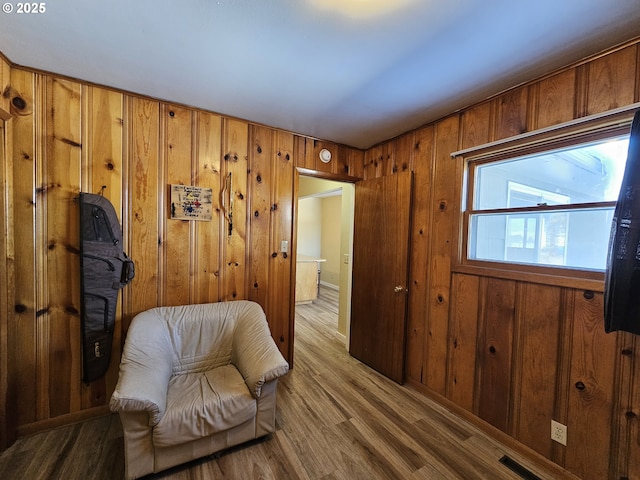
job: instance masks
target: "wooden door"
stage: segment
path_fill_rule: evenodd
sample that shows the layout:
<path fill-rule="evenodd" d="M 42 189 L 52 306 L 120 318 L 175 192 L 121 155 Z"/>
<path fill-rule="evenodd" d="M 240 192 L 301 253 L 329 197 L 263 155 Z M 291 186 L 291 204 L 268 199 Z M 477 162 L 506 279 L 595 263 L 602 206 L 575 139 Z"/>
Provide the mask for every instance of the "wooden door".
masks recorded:
<path fill-rule="evenodd" d="M 404 367 L 408 289 L 409 238 L 412 180 L 412 172 L 408 171 L 392 175 L 358 182 L 355 187 L 352 303 L 349 354 L 400 384 L 404 381 Z"/>

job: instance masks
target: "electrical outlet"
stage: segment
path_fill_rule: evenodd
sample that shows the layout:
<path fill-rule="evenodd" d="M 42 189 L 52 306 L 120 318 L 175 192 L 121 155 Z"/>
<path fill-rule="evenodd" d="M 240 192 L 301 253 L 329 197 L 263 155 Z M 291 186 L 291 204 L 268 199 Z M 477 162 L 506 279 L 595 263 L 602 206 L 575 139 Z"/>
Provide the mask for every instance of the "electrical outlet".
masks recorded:
<path fill-rule="evenodd" d="M 551 420 L 551 439 L 565 446 L 567 445 L 567 426 L 553 420 Z"/>

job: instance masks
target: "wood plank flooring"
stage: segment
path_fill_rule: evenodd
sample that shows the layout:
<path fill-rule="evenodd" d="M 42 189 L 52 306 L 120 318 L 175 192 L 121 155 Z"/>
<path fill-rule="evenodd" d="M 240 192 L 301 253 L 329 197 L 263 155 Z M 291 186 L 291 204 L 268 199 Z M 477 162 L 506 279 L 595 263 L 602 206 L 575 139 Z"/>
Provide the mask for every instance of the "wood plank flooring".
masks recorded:
<path fill-rule="evenodd" d="M 523 464 L 542 479 L 554 479 L 552 475 L 538 468 L 414 390 L 396 384 L 349 356 L 335 331 L 337 326 L 337 293 L 322 286 L 320 298 L 313 303 L 296 307 L 295 367 L 278 385 L 277 431 L 264 439 L 148 477 L 155 479 L 187 480 L 238 479 L 370 480 L 375 479 L 517 480 L 523 478 L 500 464 L 499 459 L 505 454 Z M 0 456 L 0 479 L 83 479 L 110 480 L 123 478 L 123 452 L 122 433 L 118 417 L 111 415 L 20 439 Z"/>

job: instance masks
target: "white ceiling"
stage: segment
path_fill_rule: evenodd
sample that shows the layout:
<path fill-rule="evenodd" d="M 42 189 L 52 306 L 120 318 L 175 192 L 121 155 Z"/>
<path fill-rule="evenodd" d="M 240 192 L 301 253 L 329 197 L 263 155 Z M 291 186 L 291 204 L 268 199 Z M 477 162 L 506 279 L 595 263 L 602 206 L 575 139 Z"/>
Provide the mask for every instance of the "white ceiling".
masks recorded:
<path fill-rule="evenodd" d="M 17 1 L 9 0 L 13 13 L 0 13 L 0 51 L 14 63 L 183 104 L 361 148 L 368 147 L 523 82 L 640 35 L 640 0 L 180 0 L 46 0 L 44 13 L 17 14 Z"/>

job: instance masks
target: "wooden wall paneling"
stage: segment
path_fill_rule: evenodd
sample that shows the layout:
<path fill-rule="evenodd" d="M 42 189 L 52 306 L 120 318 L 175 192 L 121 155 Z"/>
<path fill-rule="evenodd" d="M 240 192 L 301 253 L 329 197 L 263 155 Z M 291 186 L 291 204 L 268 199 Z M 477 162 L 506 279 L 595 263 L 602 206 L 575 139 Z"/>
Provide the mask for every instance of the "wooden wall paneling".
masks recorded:
<path fill-rule="evenodd" d="M 625 476 L 632 480 L 640 480 L 640 474 L 640 365 L 638 362 L 640 359 L 640 343 L 637 336 L 625 335 L 625 339 L 633 338 L 632 343 L 625 343 L 625 348 L 630 346 L 632 351 L 623 353 L 626 359 L 624 363 L 630 363 L 629 368 L 622 369 L 621 374 L 630 373 L 631 390 L 628 404 L 622 403 L 623 409 L 619 414 L 625 417 L 625 427 L 621 432 L 619 439 L 624 442 L 627 453 L 624 464 L 619 460 L 618 465 L 619 465 L 617 474 L 621 477 Z"/>
<path fill-rule="evenodd" d="M 478 336 L 478 368 L 476 384 L 476 396 L 478 416 L 504 432 L 508 432 L 511 400 L 512 376 L 513 335 L 514 331 L 516 300 L 516 281 L 493 278 L 484 278 L 481 284 L 481 307 L 480 324 Z"/>
<path fill-rule="evenodd" d="M 11 89 L 11 69 L 9 63 L 0 55 L 0 120 L 8 120 L 11 116 L 10 111 L 11 97 L 10 93 Z"/>
<path fill-rule="evenodd" d="M 587 94 L 587 115 L 594 114 L 630 104 L 635 101 L 637 63 L 638 59 L 637 52 L 638 46 L 634 44 L 618 51 L 603 56 L 587 64 L 588 73 Z"/>
<path fill-rule="evenodd" d="M 616 353 L 618 360 L 615 377 L 617 382 L 615 396 L 617 400 L 614 406 L 614 422 L 612 426 L 614 430 L 611 438 L 612 462 L 612 477 L 617 478 L 633 478 L 637 480 L 640 475 L 640 447 L 640 440 L 638 428 L 638 403 L 637 399 L 638 389 L 638 367 L 637 336 L 627 332 L 619 332 Z"/>
<path fill-rule="evenodd" d="M 351 175 L 350 170 L 350 148 L 346 146 L 342 145 L 337 145 L 336 148 L 335 162 L 336 162 L 335 168 L 338 175 Z"/>
<path fill-rule="evenodd" d="M 469 148 L 487 143 L 491 140 L 491 125 L 492 103 L 486 102 L 464 111 L 461 115 L 461 149 Z"/>
<path fill-rule="evenodd" d="M 392 173 L 400 172 L 409 170 L 413 170 L 414 162 L 414 154 L 417 150 L 415 143 L 415 130 L 399 137 L 394 140 L 394 155 L 392 169 Z"/>
<path fill-rule="evenodd" d="M 432 209 L 430 231 L 428 309 L 427 316 L 428 320 L 425 344 L 425 360 L 423 378 L 424 384 L 441 395 L 445 395 L 446 385 L 446 371 L 451 270 L 451 260 L 454 253 L 455 238 L 459 222 L 457 205 L 462 172 L 457 163 L 449 155 L 458 148 L 459 116 L 454 115 L 436 124 L 434 146 L 433 181 L 430 196 L 430 204 Z"/>
<path fill-rule="evenodd" d="M 363 168 L 364 179 L 370 179 L 375 178 L 381 175 L 382 157 L 382 145 L 377 145 L 367 150 L 364 155 L 364 170 Z"/>
<path fill-rule="evenodd" d="M 213 217 L 211 221 L 196 221 L 194 226 L 196 230 L 195 236 L 196 240 L 194 265 L 195 277 L 195 290 L 194 299 L 195 303 L 203 303 L 216 302 L 220 300 L 219 284 L 221 232 L 223 228 L 220 207 L 221 175 L 221 144 L 222 120 L 220 116 L 204 112 L 196 112 L 196 119 L 196 148 L 194 182 L 196 186 L 212 189 Z"/>
<path fill-rule="evenodd" d="M 576 69 L 572 68 L 546 78 L 540 81 L 537 86 L 538 90 L 535 122 L 533 126 L 534 129 L 539 129 L 569 121 L 575 119 L 576 103 L 576 84 L 577 78 Z"/>
<path fill-rule="evenodd" d="M 478 333 L 479 303 L 479 293 L 480 277 L 472 275 L 454 274 L 452 278 L 449 336 L 448 367 L 446 397 L 470 412 L 473 408 L 475 385 Z"/>
<path fill-rule="evenodd" d="M 11 127 L 7 132 L 11 136 L 12 152 L 7 152 L 7 159 L 13 160 L 10 162 L 13 187 L 13 213 L 20 218 L 20 222 L 14 222 L 12 234 L 14 241 L 14 261 L 16 266 L 11 283 L 5 284 L 14 286 L 14 297 L 9 318 L 9 388 L 8 407 L 12 414 L 6 417 L 11 426 L 10 430 L 14 431 L 17 426 L 36 421 L 38 341 L 38 335 L 36 315 L 36 277 L 42 274 L 36 270 L 35 240 L 37 231 L 35 213 L 41 206 L 36 204 L 36 187 L 35 183 L 36 163 L 42 160 L 37 156 L 36 131 L 40 134 L 41 125 L 37 125 L 33 107 L 36 95 L 36 79 L 35 74 L 14 68 L 11 73 L 12 96 L 18 96 L 29 106 L 23 110 L 27 114 L 17 115 L 6 125 Z"/>
<path fill-rule="evenodd" d="M 95 87 L 84 87 L 83 92 L 85 140 L 82 151 L 83 157 L 83 178 L 85 169 L 90 175 L 88 179 L 83 181 L 82 190 L 94 193 L 101 192 L 113 205 L 122 227 L 127 212 L 124 207 L 123 188 L 124 175 L 123 168 L 123 95 L 117 92 Z M 118 299 L 109 369 L 104 377 L 93 382 L 88 386 L 82 385 L 82 409 L 89 408 L 101 405 L 105 405 L 118 380 L 118 369 L 121 353 L 122 313 L 122 294 L 118 294 Z"/>
<path fill-rule="evenodd" d="M 294 149 L 296 153 L 294 156 L 295 166 L 299 168 L 307 169 L 312 170 L 315 168 L 315 161 L 312 157 L 312 152 L 307 153 L 307 138 L 299 135 L 294 135 Z"/>
<path fill-rule="evenodd" d="M 164 105 L 161 111 L 163 115 L 166 132 L 165 155 L 165 192 L 168 201 L 157 206 L 163 210 L 162 214 L 165 219 L 163 250 L 164 275 L 163 282 L 163 305 L 182 305 L 191 303 L 193 292 L 193 286 L 191 280 L 191 249 L 193 248 L 191 230 L 191 221 L 170 219 L 170 184 L 192 185 L 192 135 L 193 129 L 192 110 L 172 105 Z"/>
<path fill-rule="evenodd" d="M 605 334 L 602 324 L 603 294 L 576 290 L 573 293 L 575 306 L 571 341 L 572 345 L 571 355 L 567 422 L 568 440 L 565 459 L 565 467 L 582 478 L 608 478 L 611 453 L 611 432 L 613 403 L 615 366 L 617 357 L 616 352 L 617 334 Z"/>
<path fill-rule="evenodd" d="M 424 349 L 427 315 L 429 263 L 428 259 L 431 220 L 430 193 L 432 187 L 434 127 L 430 126 L 420 129 L 407 136 L 413 140 L 412 167 L 414 178 L 414 186 L 412 206 L 410 263 L 409 274 L 409 286 L 405 372 L 406 378 L 410 381 L 423 383 Z"/>
<path fill-rule="evenodd" d="M 275 131 L 275 154 L 272 165 L 272 181 L 271 238 L 271 253 L 269 267 L 268 309 L 267 314 L 272 334 L 282 354 L 291 362 L 293 357 L 293 342 L 291 336 L 290 319 L 293 300 L 291 296 L 292 286 L 293 257 L 290 249 L 286 252 L 280 252 L 281 241 L 286 241 L 291 248 L 293 236 L 293 200 L 294 162 L 293 155 L 294 147 L 293 136 L 287 132 Z"/>
<path fill-rule="evenodd" d="M 36 280 L 35 284 L 36 350 L 36 420 L 40 420 L 50 418 L 50 410 L 48 394 L 50 370 L 49 351 L 49 331 L 50 325 L 49 318 L 45 315 L 49 308 L 49 292 L 47 286 L 48 279 L 47 242 L 47 174 L 49 135 L 47 117 L 46 94 L 46 77 L 39 75 L 35 75 L 34 115 L 36 128 L 34 132 L 35 154 L 35 225 L 36 232 L 34 244 L 34 249 Z"/>
<path fill-rule="evenodd" d="M 636 44 L 636 90 L 634 100 L 634 102 L 640 102 L 640 45 Z"/>
<path fill-rule="evenodd" d="M 15 329 L 15 282 L 14 231 L 12 199 L 13 195 L 13 161 L 9 136 L 11 135 L 10 128 L 4 120 L 0 119 L 0 211 L 2 215 L 0 223 L 0 364 L 0 428 L 0 451 L 4 450 L 15 440 L 16 420 L 14 415 L 15 407 L 9 399 L 10 378 L 14 369 L 10 358 L 16 356 L 9 353 L 9 345 L 14 343 L 9 338 L 9 331 Z M 11 395 L 15 398 L 15 393 L 12 388 Z"/>
<path fill-rule="evenodd" d="M 79 259 L 76 248 L 79 244 L 79 211 L 76 199 L 80 190 L 82 153 L 81 118 L 81 84 L 52 77 L 46 77 L 46 95 L 45 99 L 46 117 L 47 147 L 44 169 L 45 176 L 39 201 L 44 199 L 46 212 L 46 230 L 39 232 L 46 237 L 47 286 L 49 302 L 45 311 L 39 315 L 40 322 L 48 322 L 49 376 L 47 393 L 49 402 L 49 415 L 53 417 L 81 410 L 81 364 Z"/>
<path fill-rule="evenodd" d="M 222 182 L 230 173 L 232 177 L 232 189 L 230 193 L 232 197 L 232 209 L 233 229 L 230 236 L 227 223 L 223 231 L 223 260 L 222 289 L 221 296 L 223 300 L 246 299 L 245 286 L 247 222 L 247 180 L 248 158 L 248 124 L 242 121 L 225 118 L 223 122 L 223 173 Z"/>
<path fill-rule="evenodd" d="M 348 157 L 349 173 L 350 177 L 363 178 L 364 174 L 364 151 L 353 148 L 348 148 Z"/>
<path fill-rule="evenodd" d="M 160 216 L 166 214 L 164 205 L 159 202 L 160 189 L 165 187 L 160 185 L 160 107 L 158 102 L 135 97 L 128 98 L 130 115 L 129 130 L 129 163 L 130 179 L 129 183 L 130 211 L 129 227 L 130 249 L 129 255 L 135 264 L 136 274 L 131 286 L 133 293 L 131 297 L 129 317 L 160 304 L 159 298 L 161 247 Z M 128 325 L 124 325 L 124 330 L 128 330 Z"/>
<path fill-rule="evenodd" d="M 513 378 L 513 406 L 511 410 L 512 416 L 513 434 L 516 439 L 548 458 L 552 456 L 552 442 L 549 437 L 550 423 L 554 416 L 556 402 L 557 368 L 559 362 L 563 315 L 562 306 L 562 289 L 545 285 L 522 283 L 519 289 L 514 347 L 516 351 Z"/>
<path fill-rule="evenodd" d="M 396 172 L 397 169 L 395 164 L 396 160 L 397 148 L 397 144 L 395 140 L 391 140 L 382 144 L 381 149 L 381 154 L 380 158 L 381 166 L 381 175 L 385 176 L 387 175 L 391 175 Z"/>
<path fill-rule="evenodd" d="M 495 116 L 495 125 L 494 129 L 493 140 L 498 140 L 527 132 L 529 128 L 527 121 L 529 93 L 529 87 L 524 86 L 510 91 L 498 97 L 494 100 Z"/>
<path fill-rule="evenodd" d="M 569 404 L 570 382 L 571 381 L 570 374 L 572 358 L 573 320 L 575 316 L 575 297 L 573 288 L 562 288 L 561 293 L 561 311 L 562 319 L 560 328 L 559 349 L 558 362 L 556 368 L 556 395 L 553 419 L 565 425 L 567 424 Z M 563 467 L 565 462 L 566 447 L 556 442 L 552 442 L 551 455 L 551 460 Z"/>
<path fill-rule="evenodd" d="M 249 281 L 248 292 L 248 299 L 257 302 L 267 311 L 268 307 L 268 293 L 271 287 L 269 273 L 269 266 L 271 262 L 272 246 L 271 238 L 272 194 L 273 185 L 272 172 L 272 164 L 275 158 L 273 132 L 270 128 L 258 126 L 251 126 L 250 131 L 249 175 L 250 186 L 248 206 L 250 213 L 250 240 L 248 277 Z M 268 322 L 272 321 L 268 316 Z"/>

